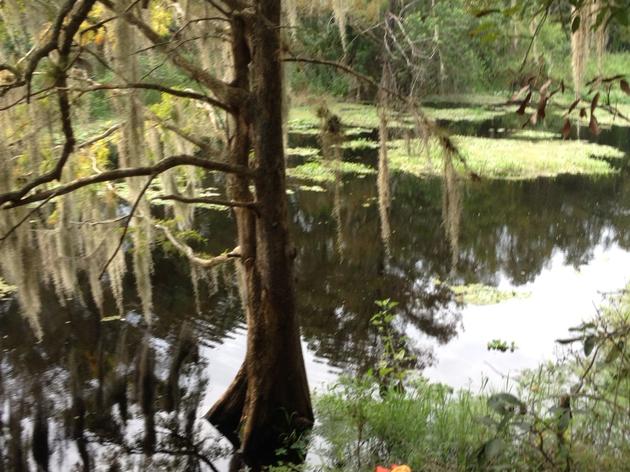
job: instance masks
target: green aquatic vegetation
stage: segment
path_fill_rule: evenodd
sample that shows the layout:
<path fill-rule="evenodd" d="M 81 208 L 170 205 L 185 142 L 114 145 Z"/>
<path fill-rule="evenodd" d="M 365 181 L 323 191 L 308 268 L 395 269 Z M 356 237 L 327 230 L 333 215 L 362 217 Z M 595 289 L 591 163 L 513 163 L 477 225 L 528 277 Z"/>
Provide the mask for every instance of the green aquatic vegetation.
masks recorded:
<path fill-rule="evenodd" d="M 507 300 L 518 298 L 526 298 L 531 296 L 531 292 L 527 292 L 512 290 L 501 290 L 495 287 L 482 284 L 469 284 L 467 285 L 452 285 L 448 287 L 455 293 L 457 299 L 463 303 L 475 305 L 488 305 L 497 304 Z"/>
<path fill-rule="evenodd" d="M 362 376 L 344 377 L 331 388 L 314 397 L 318 420 L 316 432 L 322 439 L 318 453 L 325 471 L 372 471 L 377 464 L 408 464 L 412 470 L 453 471 L 520 470 L 578 470 L 592 472 L 603 470 L 626 470 L 630 459 L 627 418 L 630 413 L 630 378 L 627 374 L 630 364 L 627 348 L 630 334 L 630 296 L 627 291 L 600 309 L 596 318 L 571 329 L 571 337 L 556 341 L 562 345 L 576 345 L 562 356 L 511 378 L 503 391 L 491 390 L 486 382 L 479 392 L 453 389 L 441 384 L 433 384 L 411 369 L 403 376 L 404 384 L 384 385 L 372 371 Z M 515 344 L 493 339 L 488 345 L 488 349 L 509 350 L 516 349 Z"/>
<path fill-rule="evenodd" d="M 300 191 L 305 191 L 321 193 L 326 192 L 326 189 L 318 185 L 301 185 L 298 187 Z"/>
<path fill-rule="evenodd" d="M 471 106 L 469 107 L 441 108 L 425 107 L 421 108 L 427 116 L 434 120 L 461 121 L 469 121 L 480 122 L 504 116 L 512 111 L 505 108 L 489 108 L 476 106 Z"/>
<path fill-rule="evenodd" d="M 546 130 L 532 129 L 525 128 L 525 129 L 514 130 L 509 132 L 509 137 L 514 138 L 533 140 L 545 140 L 562 139 L 562 136 L 560 132 L 555 132 Z"/>
<path fill-rule="evenodd" d="M 331 182 L 335 180 L 335 173 L 344 174 L 354 174 L 359 176 L 377 173 L 374 169 L 368 167 L 362 164 L 350 162 L 337 161 L 312 161 L 298 166 L 287 169 L 287 175 L 292 178 L 303 180 L 308 180 L 316 182 Z"/>
<path fill-rule="evenodd" d="M 10 297 L 17 289 L 16 287 L 11 285 L 7 283 L 4 279 L 0 278 L 0 299 L 4 299 Z"/>
<path fill-rule="evenodd" d="M 495 106 L 504 104 L 507 96 L 511 95 L 509 91 L 498 91 L 494 94 L 455 94 L 433 95 L 427 96 L 424 100 L 424 102 L 431 105 L 444 104 L 459 104 L 473 106 Z"/>
<path fill-rule="evenodd" d="M 611 110 L 598 108 L 595 113 L 596 118 L 599 124 L 606 127 L 612 125 L 630 127 L 630 121 L 629 121 L 623 117 L 630 118 L 630 104 L 620 104 L 613 106 Z M 588 127 L 590 118 L 590 114 L 586 117 L 579 118 L 582 125 Z M 588 108 L 588 104 L 583 105 Z M 574 111 L 573 116 L 577 115 Z"/>
<path fill-rule="evenodd" d="M 324 460 L 326 470 L 339 470 L 372 471 L 376 464 L 403 463 L 410 465 L 413 470 L 464 470 L 467 458 L 476 448 L 480 438 L 488 436 L 489 428 L 477 419 L 487 414 L 486 401 L 469 392 L 455 392 L 447 386 L 429 383 L 422 379 L 410 382 L 404 392 L 391 388 L 385 392 L 369 376 L 357 379 L 343 378 L 331 389 L 316 397 L 315 406 L 319 423 L 315 431 L 326 440 L 319 454 Z"/>
<path fill-rule="evenodd" d="M 310 147 L 298 147 L 294 148 L 289 148 L 287 151 L 287 155 L 290 157 L 294 156 L 299 157 L 314 157 L 320 154 L 321 152 L 319 149 Z"/>
<path fill-rule="evenodd" d="M 462 136 L 453 136 L 454 141 L 466 163 L 466 171 L 473 172 L 481 177 L 519 180 L 541 177 L 551 177 L 563 174 L 576 174 L 603 175 L 617 172 L 608 160 L 620 159 L 624 157 L 624 153 L 614 147 L 579 141 L 540 140 L 532 141 L 517 139 L 496 139 Z M 391 141 L 390 161 L 392 169 L 420 176 L 431 175 L 441 175 L 443 166 L 440 147 L 433 139 L 426 147 L 412 146 L 411 155 L 407 154 L 406 144 L 402 141 Z M 464 169 L 462 163 L 458 162 L 459 169 Z"/>
<path fill-rule="evenodd" d="M 340 117 L 342 125 L 353 128 L 373 129 L 379 127 L 379 119 L 377 107 L 373 105 L 358 104 L 350 103 L 336 103 L 327 105 L 330 112 Z M 289 129 L 319 128 L 321 124 L 321 120 L 316 114 L 318 106 L 299 106 L 291 109 L 289 113 Z M 406 117 L 390 117 L 389 121 L 389 125 L 393 127 L 410 126 Z"/>
<path fill-rule="evenodd" d="M 360 138 L 362 139 L 357 139 L 346 141 L 341 145 L 343 149 L 357 150 L 366 149 L 379 149 L 379 143 L 368 139 Z"/>

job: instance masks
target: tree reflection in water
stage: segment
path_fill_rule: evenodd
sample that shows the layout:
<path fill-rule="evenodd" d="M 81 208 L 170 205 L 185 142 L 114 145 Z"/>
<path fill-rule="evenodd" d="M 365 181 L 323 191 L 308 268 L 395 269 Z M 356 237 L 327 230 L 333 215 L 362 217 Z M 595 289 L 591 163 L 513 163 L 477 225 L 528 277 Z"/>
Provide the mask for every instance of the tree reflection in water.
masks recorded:
<path fill-rule="evenodd" d="M 7 269 L 29 281 L 25 301 L 40 307 L 36 325 L 14 298 L 0 302 L 0 362 L 3 434 L 0 449 L 4 463 L 23 464 L 47 457 L 42 438 L 47 438 L 50 469 L 87 470 L 82 464 L 115 464 L 112 470 L 125 470 L 133 466 L 193 470 L 217 452 L 218 445 L 209 438 L 206 424 L 197 420 L 196 408 L 213 369 L 212 349 L 199 356 L 199 346 L 214 346 L 243 324 L 237 274 L 231 264 L 208 273 L 192 274 L 186 260 L 157 247 L 153 252 L 152 296 L 153 308 L 151 329 L 144 322 L 132 272 L 120 272 L 121 298 L 106 287 L 100 295 L 92 290 L 90 266 L 76 259 L 73 274 L 67 271 L 73 265 L 49 267 L 45 274 L 38 272 L 43 263 L 52 264 L 35 249 L 73 242 L 71 225 L 62 233 L 46 233 L 39 227 L 3 247 L 2 274 L 10 280 Z M 456 335 L 460 324 L 459 309 L 447 287 L 435 280 L 494 285 L 503 277 L 516 286 L 534 280 L 557 252 L 563 253 L 566 263 L 576 267 L 589 261 L 596 248 L 616 246 L 630 250 L 630 188 L 626 174 L 603 178 L 565 176 L 521 182 L 482 181 L 462 183 L 457 265 L 452 264 L 454 252 L 445 234 L 441 180 L 394 174 L 356 178 L 338 173 L 324 193 L 295 189 L 290 198 L 293 237 L 297 248 L 296 273 L 302 333 L 311 351 L 332 365 L 359 371 L 370 367 L 379 355 L 378 334 L 369 321 L 376 308 L 373 301 L 388 298 L 398 301 L 396 327 L 403 334 L 411 325 L 437 343 L 446 343 Z M 228 213 L 198 209 L 195 227 L 209 241 L 195 249 L 213 254 L 233 245 L 232 219 Z M 430 342 L 425 346 L 412 346 L 423 365 L 431 362 Z M 124 321 L 100 322 L 101 315 L 119 314 L 118 300 L 122 298 Z M 68 299 L 63 288 L 73 283 L 83 296 Z M 72 258 L 72 243 L 57 252 Z M 131 253 L 123 263 L 131 267 Z"/>

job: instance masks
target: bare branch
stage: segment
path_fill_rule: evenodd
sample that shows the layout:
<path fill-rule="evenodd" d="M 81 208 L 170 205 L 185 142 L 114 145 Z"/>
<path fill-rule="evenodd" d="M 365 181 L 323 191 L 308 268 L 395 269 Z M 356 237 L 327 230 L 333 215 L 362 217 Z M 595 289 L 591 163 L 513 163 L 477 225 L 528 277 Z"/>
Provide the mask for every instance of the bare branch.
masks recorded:
<path fill-rule="evenodd" d="M 230 207 L 235 207 L 248 208 L 256 211 L 258 207 L 257 202 L 243 202 L 233 201 L 209 197 L 196 197 L 190 198 L 177 195 L 166 195 L 162 196 L 153 197 L 153 200 L 167 200 L 176 201 L 188 204 L 209 204 Z"/>
<path fill-rule="evenodd" d="M 0 205 L 5 204 L 5 208 L 12 208 L 47 199 L 53 194 L 60 196 L 90 185 L 129 177 L 157 175 L 177 166 L 188 165 L 202 168 L 212 171 L 217 171 L 240 175 L 251 178 L 255 176 L 255 171 L 247 167 L 228 164 L 203 158 L 204 153 L 196 156 L 184 155 L 172 156 L 162 160 L 152 166 L 116 169 L 76 180 L 49 190 L 38 192 L 30 196 L 21 198 L 21 190 L 0 195 Z"/>
<path fill-rule="evenodd" d="M 195 255 L 193 250 L 187 245 L 177 240 L 167 227 L 160 225 L 155 225 L 155 227 L 162 230 L 167 238 L 173 246 L 185 255 L 189 260 L 191 262 L 204 268 L 208 269 L 229 261 L 229 260 L 240 257 L 240 250 L 238 246 L 230 252 L 226 253 L 207 259 L 201 258 Z"/>
<path fill-rule="evenodd" d="M 40 210 L 43 206 L 56 196 L 56 194 L 51 194 L 48 198 L 44 200 L 38 205 L 32 209 L 21 219 L 0 238 L 0 243 L 4 242 L 12 234 L 23 224 L 35 213 Z"/>
<path fill-rule="evenodd" d="M 102 270 L 98 278 L 101 279 L 105 273 L 108 267 L 116 256 L 122 245 L 126 236 L 130 224 L 136 210 L 139 204 L 147 190 L 157 174 L 151 174 L 149 178 L 139 194 L 138 195 L 133 205 L 125 223 L 123 232 L 115 249 L 110 257 L 107 261 Z"/>
<path fill-rule="evenodd" d="M 121 128 L 122 124 L 119 123 L 112 126 L 99 135 L 91 138 L 81 143 L 76 146 L 77 149 L 82 149 L 90 146 L 108 137 L 114 133 Z"/>
<path fill-rule="evenodd" d="M 120 15 L 128 22 L 137 27 L 140 32 L 152 43 L 169 56 L 170 60 L 191 78 L 209 88 L 217 97 L 219 102 L 223 105 L 222 108 L 229 111 L 235 108 L 248 99 L 249 95 L 247 91 L 241 88 L 233 86 L 215 77 L 201 68 L 197 66 L 176 51 L 169 49 L 168 46 L 163 44 L 163 38 L 141 19 L 129 12 L 124 12 Z M 113 11 L 117 11 L 111 0 L 98 0 L 104 5 Z"/>
<path fill-rule="evenodd" d="M 72 88 L 71 90 L 79 92 L 87 92 L 103 90 L 114 90 L 137 89 L 155 90 L 164 93 L 182 98 L 186 98 L 201 101 L 225 110 L 226 108 L 225 104 L 207 95 L 189 90 L 180 90 L 153 83 L 135 82 L 137 83 L 117 84 L 100 84 L 85 88 Z"/>
<path fill-rule="evenodd" d="M 152 120 L 164 128 L 169 130 L 173 132 L 185 140 L 190 142 L 201 149 L 206 150 L 210 149 L 208 143 L 196 137 L 185 131 L 179 127 L 169 123 L 162 119 L 149 108 L 144 109 L 150 114 L 150 119 Z"/>

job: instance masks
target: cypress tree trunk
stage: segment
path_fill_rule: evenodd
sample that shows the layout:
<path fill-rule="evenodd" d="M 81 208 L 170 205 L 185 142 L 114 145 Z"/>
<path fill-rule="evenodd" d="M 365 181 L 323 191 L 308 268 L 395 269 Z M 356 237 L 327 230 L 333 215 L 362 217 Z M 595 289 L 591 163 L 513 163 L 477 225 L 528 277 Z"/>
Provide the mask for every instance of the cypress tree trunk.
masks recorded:
<path fill-rule="evenodd" d="M 236 215 L 241 255 L 242 282 L 246 285 L 248 336 L 245 360 L 231 386 L 207 414 L 207 419 L 239 448 L 245 463 L 255 470 L 278 461 L 277 451 L 293 442 L 312 425 L 313 415 L 300 341 L 293 282 L 293 252 L 289 240 L 282 116 L 282 73 L 280 27 L 281 0 L 258 0 L 255 13 L 245 19 L 235 16 L 232 24 L 236 81 L 250 88 L 252 101 L 233 114 L 236 130 L 231 158 L 247 162 L 250 146 L 254 148 L 255 162 L 258 172 L 254 182 L 257 207 L 256 213 L 246 209 L 236 209 Z M 230 184 L 230 191 L 234 199 L 252 198 L 247 181 L 235 176 Z M 298 461 L 300 457 L 284 456 L 283 460 Z"/>

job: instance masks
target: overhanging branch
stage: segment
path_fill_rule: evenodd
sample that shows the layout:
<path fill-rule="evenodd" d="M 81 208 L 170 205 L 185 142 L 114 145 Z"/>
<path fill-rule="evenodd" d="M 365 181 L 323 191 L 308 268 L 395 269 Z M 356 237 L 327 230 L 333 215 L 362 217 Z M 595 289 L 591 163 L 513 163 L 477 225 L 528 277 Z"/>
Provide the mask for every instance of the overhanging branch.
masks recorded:
<path fill-rule="evenodd" d="M 238 247 L 232 250 L 231 252 L 222 254 L 209 259 L 201 258 L 195 255 L 193 250 L 187 245 L 178 240 L 171 232 L 168 228 L 162 225 L 155 225 L 155 227 L 163 231 L 166 237 L 169 241 L 177 250 L 181 252 L 193 263 L 204 268 L 208 269 L 229 261 L 229 260 L 240 257 L 240 251 Z"/>
<path fill-rule="evenodd" d="M 158 196 L 153 198 L 153 200 L 176 201 L 188 204 L 207 204 L 231 207 L 247 208 L 256 211 L 258 205 L 254 202 L 245 202 L 233 201 L 210 197 L 196 197 L 190 198 L 177 195 L 165 195 L 163 196 Z"/>
<path fill-rule="evenodd" d="M 239 175 L 251 178 L 255 176 L 255 171 L 247 167 L 218 162 L 196 156 L 186 155 L 177 155 L 162 160 L 152 166 L 116 169 L 76 180 L 63 185 L 22 198 L 24 194 L 20 190 L 0 195 L 0 206 L 4 204 L 4 208 L 12 208 L 47 199 L 52 195 L 60 196 L 90 185 L 131 177 L 157 175 L 177 166 L 190 165 L 212 171 L 217 171 Z"/>
<path fill-rule="evenodd" d="M 209 88 L 216 96 L 219 102 L 225 105 L 223 108 L 229 111 L 234 109 L 245 102 L 249 96 L 248 92 L 241 88 L 233 86 L 215 77 L 211 74 L 191 62 L 178 52 L 168 48 L 168 44 L 164 44 L 163 38 L 145 22 L 140 18 L 128 11 L 124 11 L 119 15 L 134 26 L 158 49 L 167 54 L 170 60 L 191 78 Z M 111 0 L 98 0 L 104 5 L 111 10 L 116 12 L 116 8 Z"/>

